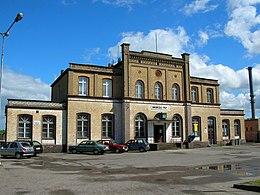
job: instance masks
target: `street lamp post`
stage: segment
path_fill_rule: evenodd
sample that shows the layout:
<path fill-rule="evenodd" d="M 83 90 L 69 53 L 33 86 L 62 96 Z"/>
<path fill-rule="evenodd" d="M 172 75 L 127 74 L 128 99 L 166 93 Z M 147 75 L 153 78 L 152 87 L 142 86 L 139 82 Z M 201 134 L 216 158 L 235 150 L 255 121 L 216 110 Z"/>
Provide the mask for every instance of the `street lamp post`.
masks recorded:
<path fill-rule="evenodd" d="M 23 14 L 22 13 L 18 13 L 15 19 L 8 29 L 4 32 L 0 32 L 0 34 L 2 37 L 2 47 L 1 60 L 1 64 L 0 81 L 0 120 L 1 122 L 2 109 L 2 105 L 1 107 L 2 101 L 2 77 L 3 73 L 4 59 L 4 45 L 5 37 L 9 35 L 9 32 L 12 27 L 15 23 L 20 21 L 23 17 Z"/>

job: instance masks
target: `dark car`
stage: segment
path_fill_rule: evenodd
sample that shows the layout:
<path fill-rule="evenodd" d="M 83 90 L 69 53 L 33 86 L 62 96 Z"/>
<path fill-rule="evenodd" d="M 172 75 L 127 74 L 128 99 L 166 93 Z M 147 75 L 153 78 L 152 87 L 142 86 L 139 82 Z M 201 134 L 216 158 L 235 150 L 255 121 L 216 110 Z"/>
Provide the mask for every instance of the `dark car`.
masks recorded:
<path fill-rule="evenodd" d="M 41 143 L 35 140 L 32 141 L 28 140 L 15 140 L 17 141 L 21 141 L 28 142 L 34 149 L 34 156 L 36 156 L 41 153 L 43 152 L 43 147 Z"/>
<path fill-rule="evenodd" d="M 7 142 L 1 146 L 0 150 L 0 154 L 2 157 L 13 156 L 17 158 L 28 157 L 28 158 L 34 156 L 34 149 L 28 142 L 20 141 L 16 141 L 12 142 Z"/>
<path fill-rule="evenodd" d="M 126 144 L 128 146 L 129 150 L 139 150 L 140 152 L 144 152 L 150 150 L 150 146 L 148 142 L 144 139 L 133 139 L 129 140 Z"/>
<path fill-rule="evenodd" d="M 112 140 L 99 140 L 98 142 L 108 146 L 109 147 L 109 151 L 110 150 L 117 153 L 122 152 L 127 152 L 128 150 L 128 146 L 124 144 L 120 144 L 116 143 Z"/>
<path fill-rule="evenodd" d="M 104 154 L 105 152 L 105 151 L 109 150 L 109 147 L 103 144 L 99 143 L 96 141 L 90 140 L 86 140 L 88 141 L 83 141 L 79 144 L 75 146 L 69 146 L 69 151 L 74 154 L 78 153 L 91 152 L 94 154 Z"/>

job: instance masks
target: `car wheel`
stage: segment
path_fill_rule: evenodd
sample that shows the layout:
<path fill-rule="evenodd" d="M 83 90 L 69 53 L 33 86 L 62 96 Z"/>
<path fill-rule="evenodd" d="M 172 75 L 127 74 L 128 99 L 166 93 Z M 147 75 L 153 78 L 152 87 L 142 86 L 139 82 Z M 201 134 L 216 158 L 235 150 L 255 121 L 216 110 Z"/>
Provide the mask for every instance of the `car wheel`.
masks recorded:
<path fill-rule="evenodd" d="M 74 147 L 74 149 L 72 149 L 72 153 L 75 154 L 77 153 L 77 151 Z"/>
<path fill-rule="evenodd" d="M 142 146 L 140 149 L 139 147 L 139 152 L 144 152 L 145 150 Z"/>
<path fill-rule="evenodd" d="M 94 151 L 93 149 L 93 154 L 95 155 L 99 154 L 99 150 L 95 149 Z"/>
<path fill-rule="evenodd" d="M 115 150 L 115 153 L 119 153 L 120 151 L 117 147 Z"/>
<path fill-rule="evenodd" d="M 15 156 L 18 160 L 19 159 L 22 157 L 22 154 L 18 153 L 16 153 Z"/>

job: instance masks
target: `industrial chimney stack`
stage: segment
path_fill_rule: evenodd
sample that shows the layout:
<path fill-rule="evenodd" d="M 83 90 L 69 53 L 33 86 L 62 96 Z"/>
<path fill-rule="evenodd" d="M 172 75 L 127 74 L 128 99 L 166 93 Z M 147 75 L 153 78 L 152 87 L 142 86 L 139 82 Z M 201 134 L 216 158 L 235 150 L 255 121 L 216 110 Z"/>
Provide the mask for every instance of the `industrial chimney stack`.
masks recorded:
<path fill-rule="evenodd" d="M 255 104 L 254 106 L 255 102 L 254 96 L 253 85 L 252 71 L 252 67 L 248 67 L 247 70 L 248 68 L 249 78 L 250 94 L 251 111 L 252 115 L 252 119 L 255 119 Z"/>

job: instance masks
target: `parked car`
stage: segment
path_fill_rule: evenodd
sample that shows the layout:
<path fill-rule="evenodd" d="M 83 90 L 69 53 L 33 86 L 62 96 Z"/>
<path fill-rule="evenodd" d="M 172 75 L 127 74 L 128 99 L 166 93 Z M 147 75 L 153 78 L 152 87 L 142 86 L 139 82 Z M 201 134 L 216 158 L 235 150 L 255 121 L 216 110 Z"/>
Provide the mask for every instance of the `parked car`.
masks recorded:
<path fill-rule="evenodd" d="M 133 139 L 129 140 L 126 144 L 128 146 L 129 150 L 139 150 L 140 152 L 144 152 L 150 150 L 150 146 L 148 142 L 144 139 Z"/>
<path fill-rule="evenodd" d="M 35 140 L 32 141 L 28 140 L 15 140 L 17 141 L 21 141 L 28 142 L 34 149 L 34 156 L 36 156 L 41 153 L 43 152 L 43 147 L 41 143 Z"/>
<path fill-rule="evenodd" d="M 20 141 L 15 141 L 13 142 L 7 142 L 1 146 L 0 150 L 0 154 L 2 157 L 13 156 L 17 158 L 17 159 L 19 158 L 26 157 L 30 158 L 30 157 L 34 156 L 34 149 L 28 142 Z"/>
<path fill-rule="evenodd" d="M 104 154 L 108 149 L 109 151 L 109 147 L 103 144 L 99 143 L 96 141 L 90 140 L 86 140 L 88 141 L 83 141 L 79 144 L 75 146 L 69 146 L 69 151 L 74 154 L 78 153 L 91 152 L 96 155 L 99 154 Z"/>
<path fill-rule="evenodd" d="M 112 140 L 99 140 L 98 143 L 101 143 L 108 146 L 109 147 L 109 151 L 110 150 L 117 153 L 122 152 L 127 152 L 128 150 L 128 146 L 124 144 L 120 144 L 116 143 Z"/>

